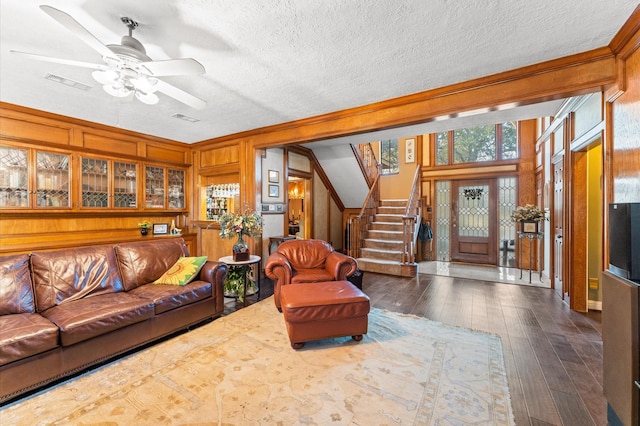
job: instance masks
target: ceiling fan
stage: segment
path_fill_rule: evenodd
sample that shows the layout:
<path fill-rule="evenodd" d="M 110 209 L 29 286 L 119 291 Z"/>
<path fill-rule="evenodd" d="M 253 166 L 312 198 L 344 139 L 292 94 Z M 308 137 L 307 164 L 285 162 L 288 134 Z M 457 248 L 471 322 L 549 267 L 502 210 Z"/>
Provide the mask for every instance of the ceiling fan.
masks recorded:
<path fill-rule="evenodd" d="M 205 74 L 205 69 L 199 62 L 191 58 L 154 61 L 146 55 L 146 51 L 143 45 L 132 36 L 133 31 L 139 24 L 133 20 L 124 16 L 121 20 L 129 29 L 129 34 L 122 37 L 121 44 L 113 44 L 105 45 L 73 18 L 66 13 L 47 5 L 40 5 L 41 9 L 59 23 L 68 29 L 96 51 L 101 54 L 104 64 L 97 64 L 16 51 L 11 52 L 19 55 L 33 59 L 94 69 L 92 76 L 95 80 L 102 84 L 105 91 L 115 97 L 125 97 L 131 94 L 144 103 L 149 104 L 155 104 L 160 100 L 155 92 L 161 92 L 195 109 L 203 109 L 206 105 L 205 101 L 157 78 L 163 76 Z"/>

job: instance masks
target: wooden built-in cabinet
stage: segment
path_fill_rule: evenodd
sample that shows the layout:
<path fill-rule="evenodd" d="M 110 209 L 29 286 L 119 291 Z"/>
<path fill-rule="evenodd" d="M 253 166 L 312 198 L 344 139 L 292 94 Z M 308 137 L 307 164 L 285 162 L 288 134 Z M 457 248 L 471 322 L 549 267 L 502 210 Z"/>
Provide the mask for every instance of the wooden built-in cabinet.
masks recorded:
<path fill-rule="evenodd" d="M 138 208 L 137 170 L 139 166 L 135 163 L 112 160 L 102 158 L 80 157 L 81 171 L 80 188 L 81 198 L 80 209 L 117 209 L 134 210 Z"/>
<path fill-rule="evenodd" d="M 70 167 L 71 154 L 44 151 L 32 149 L 0 145 L 0 208 L 5 209 L 27 210 L 32 209 L 71 209 L 70 184 L 71 180 Z"/>
<path fill-rule="evenodd" d="M 185 171 L 180 169 L 160 167 L 160 166 L 147 165 L 145 168 L 145 201 L 144 205 L 146 209 L 184 209 L 186 204 L 185 195 Z"/>
<path fill-rule="evenodd" d="M 45 211 L 49 210 L 92 211 L 114 210 L 119 211 L 186 211 L 186 168 L 169 167 L 100 156 L 93 156 L 53 150 L 49 151 L 4 143 L 0 145 L 0 211 Z M 144 170 L 144 181 L 139 180 L 140 170 Z M 144 200 L 139 194 L 142 183 Z"/>

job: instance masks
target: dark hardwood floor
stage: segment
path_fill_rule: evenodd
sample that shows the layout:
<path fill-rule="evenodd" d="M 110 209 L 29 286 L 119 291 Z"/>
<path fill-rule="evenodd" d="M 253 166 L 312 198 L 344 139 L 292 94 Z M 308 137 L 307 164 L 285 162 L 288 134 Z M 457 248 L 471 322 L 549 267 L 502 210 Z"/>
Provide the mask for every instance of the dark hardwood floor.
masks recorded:
<path fill-rule="evenodd" d="M 513 409 L 517 425 L 565 425 L 569 426 L 606 425 L 606 403 L 602 388 L 602 346 L 600 312 L 581 314 L 570 310 L 552 289 L 421 274 L 410 279 L 365 272 L 363 279 L 363 290 L 370 298 L 373 307 L 420 316 L 448 324 L 497 334 L 501 337 Z M 260 299 L 271 296 L 274 288 L 270 280 L 264 279 L 261 286 Z M 237 310 L 235 300 L 227 299 L 225 315 Z M 247 303 L 255 303 L 257 296 L 248 297 Z"/>

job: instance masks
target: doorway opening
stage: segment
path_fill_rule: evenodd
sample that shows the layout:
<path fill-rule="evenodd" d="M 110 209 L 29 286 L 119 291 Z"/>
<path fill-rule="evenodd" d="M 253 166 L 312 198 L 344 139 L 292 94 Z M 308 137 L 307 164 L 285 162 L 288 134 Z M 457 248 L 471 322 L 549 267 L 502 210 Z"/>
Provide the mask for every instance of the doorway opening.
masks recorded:
<path fill-rule="evenodd" d="M 309 179 L 297 176 L 288 176 L 288 235 L 301 239 L 308 239 L 309 209 L 309 195 L 311 192 L 311 180 Z"/>

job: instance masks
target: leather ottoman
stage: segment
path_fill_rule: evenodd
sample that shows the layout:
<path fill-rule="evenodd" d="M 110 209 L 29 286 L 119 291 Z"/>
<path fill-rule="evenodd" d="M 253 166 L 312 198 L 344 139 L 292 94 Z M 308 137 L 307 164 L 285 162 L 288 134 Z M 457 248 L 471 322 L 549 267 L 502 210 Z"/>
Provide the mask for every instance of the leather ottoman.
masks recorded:
<path fill-rule="evenodd" d="M 325 282 L 284 285 L 281 290 L 281 305 L 291 346 L 295 349 L 303 348 L 305 342 L 329 338 L 351 336 L 355 341 L 360 341 L 367 332 L 370 304 L 368 296 L 350 282 L 346 281 L 331 281 Z"/>

